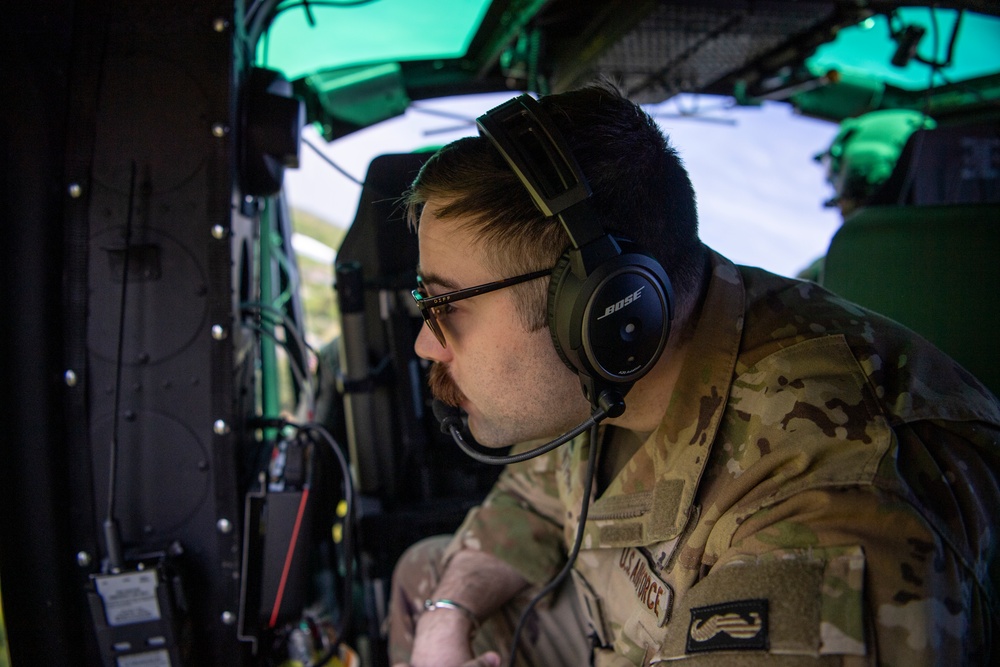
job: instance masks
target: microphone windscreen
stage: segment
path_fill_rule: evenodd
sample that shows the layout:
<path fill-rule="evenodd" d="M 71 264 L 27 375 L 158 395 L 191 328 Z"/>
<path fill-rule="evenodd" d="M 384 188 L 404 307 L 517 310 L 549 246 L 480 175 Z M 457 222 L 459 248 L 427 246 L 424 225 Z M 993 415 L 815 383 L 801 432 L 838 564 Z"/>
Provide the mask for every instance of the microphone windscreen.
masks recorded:
<path fill-rule="evenodd" d="M 463 422 L 460 409 L 449 405 L 438 399 L 432 401 L 432 410 L 436 419 L 440 422 L 442 433 L 449 434 L 452 426 L 461 429 L 463 426 Z"/>

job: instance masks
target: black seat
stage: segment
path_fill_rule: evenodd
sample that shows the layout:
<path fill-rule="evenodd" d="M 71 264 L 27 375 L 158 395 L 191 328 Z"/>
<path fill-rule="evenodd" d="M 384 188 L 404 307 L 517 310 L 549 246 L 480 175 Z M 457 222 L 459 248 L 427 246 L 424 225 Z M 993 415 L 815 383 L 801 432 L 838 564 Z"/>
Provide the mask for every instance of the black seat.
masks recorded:
<path fill-rule="evenodd" d="M 951 204 L 1000 203 L 1000 122 L 941 126 L 931 130 L 918 130 L 910 136 L 891 175 L 869 201 L 871 206 L 894 205 L 914 205 L 918 206 Z"/>

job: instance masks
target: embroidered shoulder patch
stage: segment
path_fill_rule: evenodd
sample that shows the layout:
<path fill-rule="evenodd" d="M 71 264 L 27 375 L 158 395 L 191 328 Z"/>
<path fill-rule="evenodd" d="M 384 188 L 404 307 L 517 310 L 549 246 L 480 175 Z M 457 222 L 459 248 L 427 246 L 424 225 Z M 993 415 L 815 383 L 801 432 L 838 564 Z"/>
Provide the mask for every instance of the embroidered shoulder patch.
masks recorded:
<path fill-rule="evenodd" d="M 722 650 L 767 650 L 769 646 L 768 627 L 768 601 L 764 599 L 750 599 L 694 608 L 690 611 L 691 619 L 687 637 L 686 649 L 687 653 Z"/>

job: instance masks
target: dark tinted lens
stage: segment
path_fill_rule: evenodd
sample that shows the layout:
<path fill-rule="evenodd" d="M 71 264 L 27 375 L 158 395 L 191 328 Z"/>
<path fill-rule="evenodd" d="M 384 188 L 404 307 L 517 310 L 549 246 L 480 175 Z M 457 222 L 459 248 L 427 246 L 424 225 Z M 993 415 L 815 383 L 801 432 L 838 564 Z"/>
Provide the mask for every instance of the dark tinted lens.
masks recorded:
<path fill-rule="evenodd" d="M 445 337 L 444 336 L 437 319 L 436 308 L 428 308 L 423 311 L 424 320 L 442 347 L 446 347 Z"/>
<path fill-rule="evenodd" d="M 421 303 L 421 299 L 425 299 L 429 297 L 422 283 L 418 282 L 418 287 L 413 292 L 414 297 L 420 307 L 420 311 L 424 321 L 432 332 L 442 347 L 446 347 L 445 337 L 441 328 L 437 320 L 437 309 L 425 307 Z"/>

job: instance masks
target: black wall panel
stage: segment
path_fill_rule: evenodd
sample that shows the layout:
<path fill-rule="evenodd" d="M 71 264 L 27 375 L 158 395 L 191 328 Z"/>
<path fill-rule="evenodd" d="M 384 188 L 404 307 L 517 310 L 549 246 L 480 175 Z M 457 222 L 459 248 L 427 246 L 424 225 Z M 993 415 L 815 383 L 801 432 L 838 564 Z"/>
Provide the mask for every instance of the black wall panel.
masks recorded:
<path fill-rule="evenodd" d="M 4 64 L 18 76 L 15 99 L 5 108 L 4 141 L 4 310 L 10 314 L 3 335 L 3 403 L 10 414 L 2 461 L 11 483 L 2 485 L 1 578 L 13 664 L 97 664 L 84 588 L 108 553 L 99 529 L 108 512 L 111 487 L 127 564 L 150 554 L 172 552 L 185 573 L 194 629 L 194 665 L 243 665 L 246 647 L 236 639 L 240 581 L 241 425 L 253 395 L 248 357 L 236 326 L 241 285 L 256 226 L 253 219 L 234 214 L 234 147 L 239 134 L 235 105 L 238 73 L 234 73 L 233 3 L 222 0 L 116 0 L 72 3 L 46 0 L 5 16 Z"/>
<path fill-rule="evenodd" d="M 83 639 L 77 615 L 82 598 L 75 596 L 66 507 L 70 502 L 61 398 L 62 334 L 65 324 L 60 302 L 63 238 L 62 209 L 65 197 L 63 170 L 72 38 L 72 2 L 68 0 L 42 0 L 29 6 L 23 2 L 5 6 L 0 37 L 0 62 L 3 68 L 4 93 L 0 107 L 0 217 L 0 310 L 0 413 L 4 418 L 0 436 L 0 466 L 5 480 L 0 485 L 0 576 L 9 646 L 14 664 L 69 664 Z"/>
<path fill-rule="evenodd" d="M 128 560 L 149 552 L 166 552 L 179 545 L 200 662 L 214 665 L 237 664 L 241 650 L 234 633 L 238 606 L 238 496 L 234 439 L 237 420 L 232 363 L 233 306 L 231 213 L 235 129 L 231 38 L 232 8 L 224 2 L 146 2 L 118 2 L 109 16 L 97 94 L 92 160 L 86 180 L 87 261 L 86 378 L 89 453 L 93 479 L 95 523 L 101 525 L 108 503 L 113 441 L 118 443 L 113 502 Z"/>

